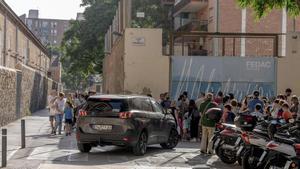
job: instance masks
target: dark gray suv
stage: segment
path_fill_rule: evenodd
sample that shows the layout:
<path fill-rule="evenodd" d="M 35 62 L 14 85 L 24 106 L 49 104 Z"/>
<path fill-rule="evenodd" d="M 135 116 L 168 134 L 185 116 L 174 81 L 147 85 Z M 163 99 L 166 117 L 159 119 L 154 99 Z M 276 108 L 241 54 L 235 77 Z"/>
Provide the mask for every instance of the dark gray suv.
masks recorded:
<path fill-rule="evenodd" d="M 77 126 L 77 137 L 78 149 L 82 152 L 89 152 L 91 148 L 96 146 L 115 145 L 119 146 L 132 147 L 134 155 L 143 155 L 146 153 L 147 145 L 159 144 L 166 149 L 171 149 L 177 146 L 178 142 L 178 134 L 174 117 L 163 109 L 160 104 L 156 102 L 153 98 L 142 96 L 112 95 L 101 95 L 99 96 L 93 96 L 88 99 L 87 103 L 79 112 Z"/>

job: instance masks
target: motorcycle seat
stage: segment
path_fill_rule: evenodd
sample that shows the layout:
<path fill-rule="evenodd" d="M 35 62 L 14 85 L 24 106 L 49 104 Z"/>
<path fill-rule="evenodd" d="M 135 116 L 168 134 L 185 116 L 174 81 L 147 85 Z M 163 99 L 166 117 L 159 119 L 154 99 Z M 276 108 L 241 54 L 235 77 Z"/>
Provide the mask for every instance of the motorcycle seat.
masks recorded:
<path fill-rule="evenodd" d="M 288 138 L 280 136 L 276 134 L 274 140 L 275 138 L 275 141 L 283 143 L 290 145 L 295 145 L 293 144 L 297 143 L 297 141 L 300 141 L 298 139 L 294 138 Z"/>
<path fill-rule="evenodd" d="M 265 131 L 255 129 L 253 130 L 254 134 L 256 134 L 260 136 L 269 138 L 269 136 L 267 132 Z"/>

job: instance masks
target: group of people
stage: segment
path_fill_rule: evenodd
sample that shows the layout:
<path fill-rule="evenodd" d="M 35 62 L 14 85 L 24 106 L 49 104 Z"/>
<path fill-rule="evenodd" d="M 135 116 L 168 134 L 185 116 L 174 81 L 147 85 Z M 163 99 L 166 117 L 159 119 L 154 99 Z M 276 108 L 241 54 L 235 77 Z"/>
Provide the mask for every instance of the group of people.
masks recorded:
<path fill-rule="evenodd" d="M 183 92 L 180 96 L 177 101 L 171 101 L 167 93 L 161 94 L 159 102 L 163 108 L 170 110 L 176 119 L 178 126 L 178 130 L 183 141 L 188 141 L 195 142 L 201 140 L 201 153 L 206 154 L 213 154 L 212 145 L 209 145 L 209 141 L 213 135 L 217 123 L 228 123 L 233 124 L 237 122 L 238 116 L 244 113 L 247 113 L 257 117 L 259 119 L 270 117 L 278 119 L 283 119 L 287 122 L 291 119 L 300 119 L 300 109 L 299 98 L 292 94 L 292 89 L 286 89 L 285 94 L 281 94 L 273 98 L 269 98 L 261 96 L 259 91 L 254 91 L 253 94 L 246 96 L 240 103 L 232 93 L 225 95 L 221 91 L 216 94 L 210 93 L 201 93 L 198 99 L 196 100 L 189 99 L 188 92 Z M 212 108 L 219 108 L 222 112 L 220 121 L 212 120 L 206 112 Z"/>
<path fill-rule="evenodd" d="M 49 119 L 51 127 L 51 134 L 56 135 L 56 134 L 60 135 L 62 134 L 63 120 L 65 124 L 64 128 L 66 136 L 70 136 L 72 132 L 72 128 L 74 125 L 76 121 L 76 115 L 77 109 L 81 106 L 85 104 L 88 97 L 94 93 L 91 92 L 85 96 L 84 94 L 78 95 L 77 93 L 73 94 L 68 94 L 67 96 L 63 93 L 61 92 L 59 93 L 56 91 L 54 89 L 48 97 Z"/>

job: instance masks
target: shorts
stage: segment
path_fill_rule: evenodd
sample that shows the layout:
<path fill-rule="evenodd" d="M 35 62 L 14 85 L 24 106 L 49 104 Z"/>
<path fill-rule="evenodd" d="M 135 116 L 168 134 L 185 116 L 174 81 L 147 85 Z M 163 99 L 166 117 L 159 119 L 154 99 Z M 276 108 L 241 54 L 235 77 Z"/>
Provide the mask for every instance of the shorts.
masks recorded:
<path fill-rule="evenodd" d="M 68 124 L 72 124 L 73 123 L 72 119 L 65 119 L 65 123 Z"/>
<path fill-rule="evenodd" d="M 49 121 L 55 121 L 55 115 L 50 115 L 49 117 Z"/>

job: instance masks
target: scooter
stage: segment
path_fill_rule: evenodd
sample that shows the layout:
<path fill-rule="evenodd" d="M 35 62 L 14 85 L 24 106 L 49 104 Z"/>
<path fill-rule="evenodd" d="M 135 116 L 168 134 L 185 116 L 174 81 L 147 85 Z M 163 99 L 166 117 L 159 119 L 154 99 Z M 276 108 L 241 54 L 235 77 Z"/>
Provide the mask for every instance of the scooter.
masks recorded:
<path fill-rule="evenodd" d="M 265 168 L 265 167 L 268 163 L 269 156 L 272 156 L 272 151 L 270 151 L 270 147 L 268 145 L 273 141 L 274 137 L 269 134 L 271 133 L 257 129 L 254 129 L 253 132 L 245 132 L 242 134 L 242 138 L 246 144 L 245 149 L 240 151 L 243 151 L 242 156 L 243 156 L 242 160 L 242 164 L 244 169 L 258 168 Z M 278 129 L 278 131 L 281 131 L 280 126 L 283 128 L 286 128 L 286 126 L 282 126 L 283 124 L 279 123 L 275 124 Z M 292 149 L 285 149 L 285 151 L 289 151 Z M 238 151 L 238 156 L 240 152 Z M 272 125 L 274 125 L 274 124 L 275 123 L 271 124 Z"/>
<path fill-rule="evenodd" d="M 215 132 L 214 136 L 211 140 L 211 144 L 213 145 L 213 148 L 220 159 L 223 162 L 227 164 L 234 164 L 237 160 L 241 165 L 241 158 L 237 158 L 236 154 L 242 142 L 242 140 L 240 136 L 241 134 L 241 129 L 231 124 L 222 123 L 217 125 L 217 129 L 220 129 Z"/>
<path fill-rule="evenodd" d="M 272 168 L 293 169 L 299 169 L 300 167 L 300 122 L 298 121 L 296 126 L 289 128 L 287 132 L 285 133 L 279 133 L 275 134 L 274 139 L 275 140 L 270 141 L 266 146 L 269 151 L 269 155 L 268 155 L 266 164 L 264 168 L 267 169 Z"/>

